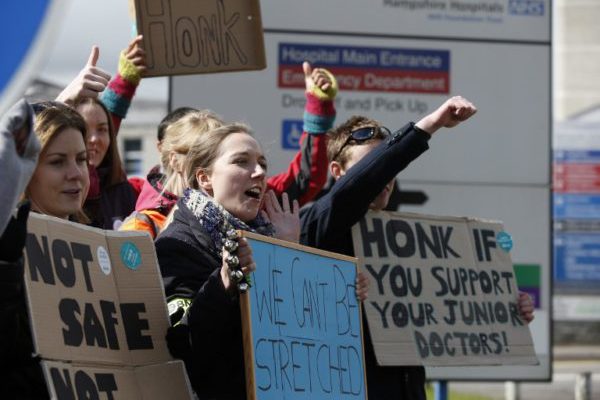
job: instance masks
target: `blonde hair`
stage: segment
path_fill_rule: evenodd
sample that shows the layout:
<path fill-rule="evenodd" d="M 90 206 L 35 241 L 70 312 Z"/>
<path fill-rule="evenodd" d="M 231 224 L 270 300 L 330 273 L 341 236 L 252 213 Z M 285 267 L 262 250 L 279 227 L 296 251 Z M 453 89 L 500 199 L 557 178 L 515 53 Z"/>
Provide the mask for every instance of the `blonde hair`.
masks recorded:
<path fill-rule="evenodd" d="M 211 131 L 226 124 L 217 114 L 209 110 L 199 110 L 190 112 L 168 126 L 165 131 L 165 135 L 162 142 L 161 155 L 161 162 L 165 175 L 164 191 L 170 192 L 178 196 L 182 195 L 185 188 L 187 179 L 184 175 L 184 164 L 187 154 L 194 145 L 197 140 L 202 140 L 207 132 Z"/>
<path fill-rule="evenodd" d="M 230 135 L 236 133 L 245 133 L 252 136 L 252 132 L 247 125 L 238 123 L 225 125 L 207 132 L 197 139 L 193 146 L 190 148 L 184 163 L 184 168 L 187 186 L 196 189 L 200 189 L 196 177 L 197 170 L 204 170 L 210 173 L 213 165 L 220 152 L 220 144 Z"/>

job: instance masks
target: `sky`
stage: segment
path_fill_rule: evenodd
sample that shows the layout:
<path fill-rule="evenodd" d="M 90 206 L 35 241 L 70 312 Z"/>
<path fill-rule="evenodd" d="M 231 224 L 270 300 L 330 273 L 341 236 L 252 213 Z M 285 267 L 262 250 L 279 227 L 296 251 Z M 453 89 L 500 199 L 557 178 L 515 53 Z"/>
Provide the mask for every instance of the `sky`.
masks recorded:
<path fill-rule="evenodd" d="M 119 52 L 126 47 L 133 36 L 133 22 L 129 15 L 128 0 L 104 0 L 100 1 L 80 0 L 58 0 L 60 5 L 63 9 L 61 25 L 56 31 L 55 41 L 52 48 L 47 50 L 49 55 L 40 72 L 39 77 L 61 85 L 65 85 L 76 76 L 81 68 L 85 65 L 93 44 L 98 45 L 100 49 L 100 57 L 97 65 L 112 75 L 116 73 L 118 62 Z M 156 77 L 143 80 L 136 94 L 136 98 L 153 99 L 167 101 L 168 91 L 168 80 L 164 77 Z"/>

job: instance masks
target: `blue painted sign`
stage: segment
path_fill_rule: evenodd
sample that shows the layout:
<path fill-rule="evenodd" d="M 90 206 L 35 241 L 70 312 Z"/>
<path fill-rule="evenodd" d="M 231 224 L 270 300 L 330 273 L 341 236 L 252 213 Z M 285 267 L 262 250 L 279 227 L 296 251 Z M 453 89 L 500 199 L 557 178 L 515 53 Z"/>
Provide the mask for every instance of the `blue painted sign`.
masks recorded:
<path fill-rule="evenodd" d="M 0 39 L 1 43 L 0 50 L 2 62 L 0 64 L 0 113 L 14 103 L 22 94 L 31 77 L 39 72 L 39 63 L 52 42 L 53 38 L 50 32 L 60 26 L 50 20 L 58 15 L 52 0 L 30 0 L 28 1 L 5 1 L 0 4 Z M 62 2 L 61 7 L 67 6 L 68 2 Z"/>
<path fill-rule="evenodd" d="M 348 259 L 333 258 L 303 246 L 287 247 L 258 239 L 257 235 L 248 236 L 257 268 L 252 275 L 253 286 L 242 297 L 247 377 L 250 370 L 254 379 L 247 380 L 247 390 L 261 400 L 278 399 L 366 399 L 366 394 L 360 308 L 355 294 L 356 264 Z"/>
<path fill-rule="evenodd" d="M 282 148 L 289 150 L 296 150 L 300 149 L 300 140 L 303 130 L 303 120 L 282 120 Z"/>

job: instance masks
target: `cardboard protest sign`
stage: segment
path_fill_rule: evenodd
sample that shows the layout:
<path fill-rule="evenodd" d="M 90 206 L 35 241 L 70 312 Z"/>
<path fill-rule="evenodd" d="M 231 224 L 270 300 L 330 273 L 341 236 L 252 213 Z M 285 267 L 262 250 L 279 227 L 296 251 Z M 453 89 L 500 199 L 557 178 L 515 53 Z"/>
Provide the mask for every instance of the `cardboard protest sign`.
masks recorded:
<path fill-rule="evenodd" d="M 117 367 L 93 366 L 52 361 L 42 361 L 42 366 L 49 388 L 51 399 L 119 399 L 133 400 L 156 399 L 186 399 L 190 398 L 187 379 L 183 364 L 177 361 L 138 367 Z"/>
<path fill-rule="evenodd" d="M 176 75 L 245 70 L 258 70 L 266 68 L 266 61 L 259 0 L 213 0 L 199 1 L 177 0 L 135 0 L 135 13 L 138 32 L 144 35 L 143 46 L 146 52 L 147 69 L 146 76 Z"/>
<path fill-rule="evenodd" d="M 361 309 L 355 296 L 356 268 L 356 259 L 244 232 L 250 243 L 257 268 L 251 275 L 252 285 L 248 292 L 241 294 L 242 319 L 248 399 L 345 399 L 366 399 L 366 389 L 361 318 Z"/>
<path fill-rule="evenodd" d="M 362 268 L 371 280 L 368 299 L 365 303 L 365 310 L 378 363 L 382 365 L 425 365 L 429 366 L 470 365 L 537 364 L 529 327 L 520 318 L 517 305 L 518 292 L 509 251 L 512 247 L 512 240 L 500 223 L 466 218 L 441 217 L 402 213 L 371 212 L 353 228 L 354 249 Z"/>
<path fill-rule="evenodd" d="M 25 255 L 25 283 L 35 349 L 42 359 L 119 370 L 153 366 L 157 368 L 172 360 L 167 348 L 165 336 L 169 325 L 163 286 L 152 241 L 145 233 L 105 231 L 38 214 L 29 216 Z M 130 398 L 116 388 L 116 398 Z M 186 381 L 185 371 L 181 367 L 179 381 Z M 163 379 L 155 383 L 168 386 L 173 384 Z M 188 385 L 181 390 L 189 394 Z M 49 380 L 51 389 L 55 380 Z"/>

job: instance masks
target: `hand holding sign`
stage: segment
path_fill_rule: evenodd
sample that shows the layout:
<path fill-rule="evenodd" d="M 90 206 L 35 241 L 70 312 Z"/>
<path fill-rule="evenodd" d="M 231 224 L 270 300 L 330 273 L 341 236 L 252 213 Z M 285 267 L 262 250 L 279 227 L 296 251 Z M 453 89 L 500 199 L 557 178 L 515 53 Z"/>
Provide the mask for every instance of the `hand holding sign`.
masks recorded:
<path fill-rule="evenodd" d="M 109 74 L 96 66 L 99 56 L 99 48 L 94 45 L 89 56 L 87 63 L 75 78 L 58 96 L 55 100 L 72 105 L 79 99 L 88 97 L 93 98 L 97 98 L 99 94 L 106 88 L 111 77 Z"/>
<path fill-rule="evenodd" d="M 419 121 L 416 126 L 432 135 L 435 132 L 442 127 L 451 128 L 456 126 L 462 122 L 468 119 L 477 112 L 477 108 L 468 100 L 460 96 L 454 96 L 445 102 L 436 110 Z"/>
<path fill-rule="evenodd" d="M 243 274 L 247 276 L 256 269 L 256 264 L 254 261 L 252 254 L 252 249 L 245 238 L 239 238 L 238 240 L 239 246 L 236 251 L 236 255 L 231 254 L 225 250 L 223 252 L 223 259 L 220 274 L 225 289 L 228 290 L 234 286 L 236 282 L 232 282 L 229 265 L 227 261 L 229 256 L 237 257 L 238 261 L 237 262 Z"/>
<path fill-rule="evenodd" d="M 122 50 L 120 55 L 118 71 L 122 78 L 136 85 L 137 85 L 146 72 L 147 71 L 146 52 L 141 46 L 143 35 L 138 35 L 131 41 L 126 49 Z"/>
<path fill-rule="evenodd" d="M 124 51 L 126 59 L 130 61 L 137 69 L 140 75 L 143 75 L 147 68 L 146 59 L 146 54 L 145 50 L 141 47 L 141 43 L 143 39 L 143 35 L 138 35 L 129 43 L 128 47 Z"/>
<path fill-rule="evenodd" d="M 361 302 L 366 300 L 368 296 L 369 287 L 370 285 L 370 281 L 367 275 L 362 272 L 358 272 L 356 282 L 356 292 L 357 300 L 361 301 Z"/>
<path fill-rule="evenodd" d="M 534 317 L 534 305 L 531 297 L 527 293 L 523 292 L 519 292 L 518 305 L 520 317 L 528 324 L 533 321 Z"/>

